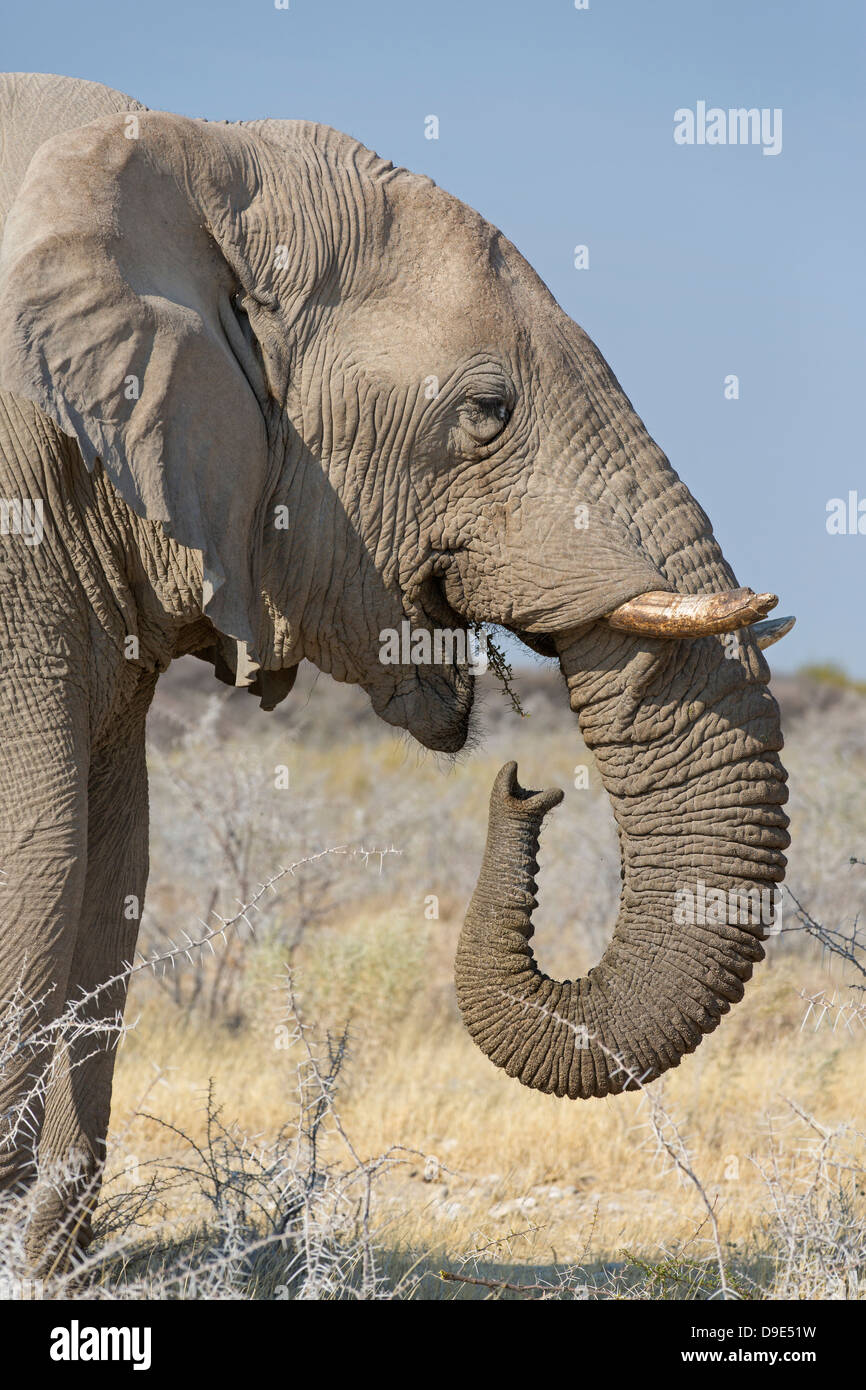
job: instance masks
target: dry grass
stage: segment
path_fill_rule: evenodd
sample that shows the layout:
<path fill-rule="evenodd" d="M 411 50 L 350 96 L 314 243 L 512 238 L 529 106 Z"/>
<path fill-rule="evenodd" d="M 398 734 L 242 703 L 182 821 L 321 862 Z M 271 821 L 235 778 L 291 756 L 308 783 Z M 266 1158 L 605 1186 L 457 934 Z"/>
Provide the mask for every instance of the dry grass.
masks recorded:
<path fill-rule="evenodd" d="M 642 1093 L 572 1105 L 525 1090 L 495 1069 L 472 1045 L 455 1018 L 422 1022 L 407 1007 L 389 1022 L 387 996 L 369 1028 L 357 1022 L 339 1104 L 342 1121 L 358 1152 L 369 1158 L 396 1144 L 421 1155 L 393 1169 L 380 1183 L 378 1207 L 391 1246 L 456 1258 L 518 1230 L 530 1233 L 508 1243 L 514 1262 L 548 1264 L 621 1259 L 624 1248 L 646 1257 L 686 1246 L 706 1215 L 699 1197 L 658 1154 Z M 827 1026 L 800 1028 L 807 1008 L 797 990 L 826 987 L 824 973 L 799 961 L 764 971 L 753 984 L 749 1000 L 676 1072 L 654 1087 L 677 1120 L 707 1192 L 716 1200 L 724 1241 L 749 1243 L 767 1208 L 767 1190 L 755 1161 L 767 1161 L 772 1127 L 785 1154 L 802 1144 L 802 1126 L 785 1097 L 832 1128 L 863 1119 L 862 1077 L 866 1072 L 866 1030 L 840 1035 Z M 135 1114 L 158 1068 L 159 1078 L 147 1103 L 161 1118 L 201 1139 L 209 1080 L 215 1078 L 219 1102 L 247 1134 L 268 1136 L 290 1119 L 295 1054 L 275 1047 L 274 1021 L 264 1018 L 236 1035 L 219 1026 L 174 1019 L 165 1004 L 151 999 L 123 1046 L 114 1111 L 114 1168 L 123 1168 L 132 1154 L 139 1165 L 172 1149 L 164 1130 Z M 360 931 L 381 946 L 382 934 L 369 922 Z M 706 1230 L 693 1253 L 706 1254 Z"/>

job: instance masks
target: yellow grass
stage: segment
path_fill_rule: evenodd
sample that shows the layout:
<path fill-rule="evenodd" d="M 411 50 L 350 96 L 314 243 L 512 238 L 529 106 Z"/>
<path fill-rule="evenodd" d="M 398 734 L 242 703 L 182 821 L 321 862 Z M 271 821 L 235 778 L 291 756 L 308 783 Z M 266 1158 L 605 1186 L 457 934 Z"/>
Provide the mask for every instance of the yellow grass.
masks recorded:
<path fill-rule="evenodd" d="M 452 1012 L 437 1021 L 423 1006 L 418 1019 L 397 1000 L 397 1021 L 370 1015 L 371 1000 L 361 952 L 358 1003 L 364 1011 L 356 1024 L 338 1109 L 355 1149 L 366 1160 L 397 1144 L 415 1152 L 380 1182 L 373 1213 L 387 1247 L 459 1257 L 492 1243 L 510 1263 L 545 1264 L 619 1258 L 624 1250 L 649 1258 L 690 1243 L 694 1259 L 707 1256 L 709 1233 L 701 1197 L 656 1150 L 643 1096 L 633 1094 L 584 1103 L 570 1103 L 530 1092 L 498 1071 L 474 1048 Z M 698 1175 L 717 1208 L 723 1240 L 745 1244 L 758 1236 L 769 1202 L 756 1162 L 767 1165 L 772 1122 L 783 1165 L 797 1156 L 807 1130 L 788 1104 L 791 1100 L 825 1126 L 865 1123 L 862 1079 L 866 1073 L 866 1032 L 803 1024 L 808 1007 L 798 992 L 839 991 L 839 979 L 795 957 L 774 968 L 761 967 L 743 1002 L 681 1067 L 655 1086 L 668 1113 L 678 1122 Z M 201 1140 L 208 1082 L 215 1078 L 217 1101 L 246 1134 L 265 1144 L 293 1115 L 292 1089 L 298 1053 L 278 1046 L 281 993 L 259 1021 L 238 1034 L 200 1020 L 184 1025 L 170 1007 L 149 993 L 135 1029 L 121 1049 L 115 1094 L 110 1169 L 122 1170 L 131 1153 L 139 1164 L 185 1150 L 168 1132 L 135 1113 L 142 1107 Z M 382 947 L 382 924 L 364 923 L 356 931 Z M 333 981 L 338 1011 L 347 1003 L 342 980 Z M 195 1215 L 195 1204 L 174 1210 L 179 1222 Z M 322 1020 L 337 1023 L 335 1015 L 319 1001 Z"/>

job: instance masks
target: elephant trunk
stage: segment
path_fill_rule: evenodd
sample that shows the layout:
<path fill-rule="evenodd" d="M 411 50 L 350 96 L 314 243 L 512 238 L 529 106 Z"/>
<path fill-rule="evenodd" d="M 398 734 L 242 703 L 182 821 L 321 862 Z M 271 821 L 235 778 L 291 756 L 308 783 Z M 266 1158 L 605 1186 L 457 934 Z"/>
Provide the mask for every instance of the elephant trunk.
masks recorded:
<path fill-rule="evenodd" d="M 781 808 L 787 798 L 777 706 L 766 689 L 767 669 L 754 641 L 746 635 L 735 660 L 717 637 L 689 643 L 631 642 L 597 624 L 590 634 L 556 642 L 584 737 L 612 801 L 620 838 L 623 886 L 617 927 L 601 962 L 582 979 L 558 982 L 539 972 L 530 945 L 540 829 L 545 814 L 562 799 L 561 791 L 525 792 L 517 784 L 515 764 L 503 767 L 493 787 L 485 858 L 461 935 L 455 964 L 458 1001 L 469 1032 L 492 1061 L 533 1089 L 584 1099 L 632 1088 L 679 1064 L 739 998 L 763 950 L 760 943 L 774 907 L 773 887 L 784 875 L 787 818 Z"/>

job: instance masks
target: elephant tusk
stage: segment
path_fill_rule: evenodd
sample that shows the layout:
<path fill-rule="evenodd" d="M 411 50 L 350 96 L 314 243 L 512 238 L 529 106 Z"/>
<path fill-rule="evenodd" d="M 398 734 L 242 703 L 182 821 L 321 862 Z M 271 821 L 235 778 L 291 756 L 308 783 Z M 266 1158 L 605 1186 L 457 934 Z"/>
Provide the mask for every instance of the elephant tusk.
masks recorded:
<path fill-rule="evenodd" d="M 653 637 L 669 638 L 696 637 L 734 631 L 747 627 L 761 619 L 779 602 L 776 595 L 766 593 L 757 595 L 748 587 L 720 593 L 704 595 L 684 595 L 660 591 L 641 594 L 616 608 L 605 618 L 610 626 L 618 630 Z"/>
<path fill-rule="evenodd" d="M 752 627 L 752 634 L 755 638 L 760 649 L 764 649 L 772 645 L 786 635 L 793 627 L 796 621 L 794 615 L 781 618 L 765 620 L 756 624 Z"/>

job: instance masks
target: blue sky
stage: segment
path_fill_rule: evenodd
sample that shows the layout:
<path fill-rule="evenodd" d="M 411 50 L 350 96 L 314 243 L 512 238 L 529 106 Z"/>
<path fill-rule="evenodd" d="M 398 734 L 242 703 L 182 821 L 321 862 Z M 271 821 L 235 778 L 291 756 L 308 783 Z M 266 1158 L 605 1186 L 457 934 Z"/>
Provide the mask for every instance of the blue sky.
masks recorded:
<path fill-rule="evenodd" d="M 866 678 L 863 612 L 866 535 L 828 535 L 826 503 L 855 491 L 866 509 L 866 463 L 855 411 L 866 393 L 863 236 L 866 7 L 851 1 L 741 0 L 595 0 L 582 12 L 569 0 L 402 0 L 294 0 L 282 11 L 269 0 L 139 0 L 138 4 L 46 0 L 6 11 L 1 57 L 4 69 L 57 72 L 106 82 L 155 107 L 208 118 L 302 117 L 343 128 L 392 160 L 428 174 L 502 228 L 538 270 L 565 309 L 595 338 L 646 424 L 707 512 L 741 583 L 780 594 L 779 613 L 796 613 L 799 625 L 772 654 L 777 670 L 830 660 Z M 782 108 L 783 151 L 773 158 L 754 146 L 678 146 L 673 139 L 674 111 L 707 106 Z M 573 268 L 574 245 L 589 246 L 590 269 Z M 425 140 L 424 121 L 432 113 L 439 117 L 439 140 Z M 724 379 L 739 376 L 739 400 L 725 400 Z"/>

